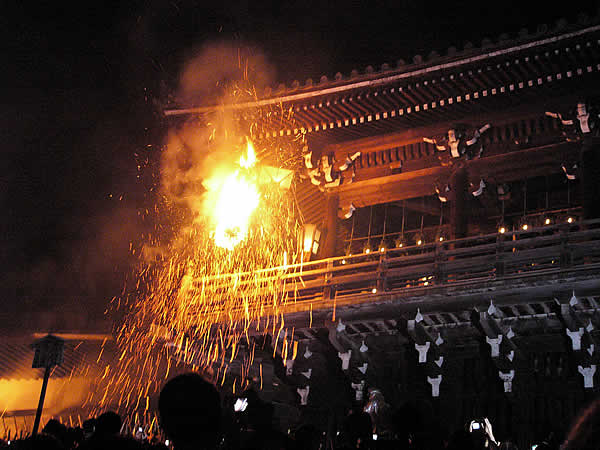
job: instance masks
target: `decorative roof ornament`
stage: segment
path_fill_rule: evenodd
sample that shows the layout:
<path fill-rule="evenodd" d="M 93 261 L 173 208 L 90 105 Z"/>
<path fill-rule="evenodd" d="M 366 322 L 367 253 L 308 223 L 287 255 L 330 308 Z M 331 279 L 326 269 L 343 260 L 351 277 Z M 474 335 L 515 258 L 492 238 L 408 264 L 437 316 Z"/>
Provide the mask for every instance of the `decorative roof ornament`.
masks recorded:
<path fill-rule="evenodd" d="M 572 293 L 572 297 L 570 298 L 569 305 L 572 307 L 578 304 L 578 300 L 575 294 L 575 292 L 573 289 Z"/>
<path fill-rule="evenodd" d="M 342 363 L 342 370 L 348 370 L 352 351 L 350 348 L 348 351 L 344 352 L 338 352 L 338 357 L 341 359 Z"/>
<path fill-rule="evenodd" d="M 479 197 L 483 192 L 486 185 L 483 179 L 480 179 L 480 182 L 477 188 L 470 193 L 475 197 Z"/>
<path fill-rule="evenodd" d="M 417 351 L 419 355 L 418 361 L 420 364 L 425 363 L 426 363 L 427 359 L 427 354 L 431 343 L 427 340 L 422 346 L 415 342 L 414 346 Z"/>
<path fill-rule="evenodd" d="M 589 322 L 587 326 L 586 327 L 586 331 L 588 331 L 588 333 L 594 330 L 594 326 L 591 319 L 589 319 Z"/>
<path fill-rule="evenodd" d="M 497 311 L 497 310 L 492 300 L 490 300 L 490 304 L 487 311 L 488 315 L 493 316 Z"/>
<path fill-rule="evenodd" d="M 514 378 L 515 374 L 515 373 L 514 369 L 509 370 L 511 371 L 504 373 L 506 372 L 499 371 L 499 378 L 503 381 L 504 391 L 504 392 L 508 393 L 512 392 L 512 382 Z"/>
<path fill-rule="evenodd" d="M 417 312 L 414 320 L 418 323 L 422 321 L 424 319 L 422 314 L 421 313 L 419 308 L 417 308 Z"/>
<path fill-rule="evenodd" d="M 439 387 L 441 383 L 442 379 L 442 374 L 438 374 L 437 377 L 429 377 L 428 375 L 427 379 L 428 383 L 432 386 L 432 397 L 439 397 Z"/>
<path fill-rule="evenodd" d="M 593 364 L 588 367 L 584 367 L 580 365 L 578 366 L 578 370 L 580 374 L 584 377 L 584 388 L 588 389 L 589 388 L 593 388 L 594 386 L 594 375 L 596 371 L 596 366 L 597 365 Z"/>
<path fill-rule="evenodd" d="M 438 151 L 449 151 L 453 158 L 458 158 L 463 157 L 468 160 L 481 157 L 483 153 L 483 146 L 481 136 L 484 132 L 491 128 L 491 125 L 488 123 L 476 129 L 472 132 L 472 137 L 467 139 L 467 126 L 463 124 L 459 124 L 448 130 L 444 136 L 437 138 L 423 137 L 423 141 L 435 145 Z"/>
<path fill-rule="evenodd" d="M 297 388 L 297 393 L 298 393 L 300 397 L 300 401 L 302 406 L 306 406 L 308 402 L 308 397 L 310 390 L 310 385 L 309 387 L 308 385 L 303 388 Z"/>
<path fill-rule="evenodd" d="M 577 330 L 573 331 L 572 331 L 568 328 L 566 328 L 565 332 L 570 339 L 571 339 L 572 349 L 573 351 L 577 351 L 581 350 L 581 340 L 584 333 L 584 328 L 582 327 Z"/>

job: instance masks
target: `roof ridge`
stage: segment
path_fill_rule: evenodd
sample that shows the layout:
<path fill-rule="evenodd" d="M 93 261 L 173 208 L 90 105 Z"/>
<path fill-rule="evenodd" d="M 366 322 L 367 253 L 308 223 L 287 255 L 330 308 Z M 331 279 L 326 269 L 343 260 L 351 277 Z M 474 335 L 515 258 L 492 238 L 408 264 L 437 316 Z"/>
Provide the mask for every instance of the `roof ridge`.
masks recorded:
<path fill-rule="evenodd" d="M 600 23 L 600 9 L 596 16 L 591 18 L 585 13 L 579 14 L 577 22 L 569 23 L 566 18 L 559 18 L 551 29 L 546 23 L 540 23 L 532 34 L 525 26 L 517 32 L 501 32 L 494 41 L 488 37 L 483 37 L 479 46 L 475 46 L 471 41 L 466 41 L 461 51 L 454 46 L 450 46 L 446 49 L 446 53 L 442 55 L 436 50 L 431 50 L 426 58 L 419 54 L 412 56 L 412 63 L 407 63 L 403 58 L 397 59 L 395 67 L 391 67 L 389 63 L 385 62 L 380 65 L 379 70 L 375 70 L 373 65 L 367 65 L 362 74 L 354 68 L 347 77 L 339 71 L 334 76 L 334 80 L 330 80 L 326 74 L 321 75 L 318 84 L 323 86 L 340 84 L 355 79 L 377 78 L 387 73 L 391 74 L 405 72 L 420 66 L 426 67 L 440 62 L 448 58 L 458 58 L 485 50 L 494 49 L 512 44 L 535 40 L 543 36 L 548 36 L 586 28 L 596 23 Z M 313 78 L 308 78 L 303 86 L 298 80 L 291 81 L 289 87 L 279 81 L 275 88 L 267 85 L 263 96 L 258 98 L 268 98 L 272 94 L 289 93 L 305 89 L 310 90 L 316 87 Z M 509 34 L 517 34 L 512 39 Z"/>
<path fill-rule="evenodd" d="M 476 47 L 468 40 L 460 51 L 453 46 L 448 47 L 445 55 L 441 55 L 433 49 L 426 58 L 419 54 L 413 56 L 412 63 L 407 63 L 402 59 L 397 60 L 396 67 L 392 68 L 388 63 L 382 63 L 378 72 L 369 64 L 361 75 L 356 69 L 351 71 L 349 79 L 338 71 L 332 81 L 325 75 L 321 76 L 318 85 L 309 77 L 303 86 L 298 80 L 294 80 L 289 87 L 280 82 L 276 88 L 266 87 L 262 95 L 255 101 L 233 104 L 166 110 L 164 115 L 174 115 L 204 112 L 221 109 L 242 109 L 319 96 L 339 90 L 347 90 L 386 83 L 394 80 L 422 74 L 495 56 L 500 54 L 564 39 L 591 32 L 600 30 L 600 11 L 592 18 L 583 13 L 578 16 L 577 22 L 571 23 L 563 18 L 557 20 L 552 29 L 546 24 L 539 24 L 533 34 L 524 28 L 517 32 L 517 36 L 511 39 L 506 31 L 500 34 L 495 42 L 486 37 L 482 38 L 480 46 Z"/>

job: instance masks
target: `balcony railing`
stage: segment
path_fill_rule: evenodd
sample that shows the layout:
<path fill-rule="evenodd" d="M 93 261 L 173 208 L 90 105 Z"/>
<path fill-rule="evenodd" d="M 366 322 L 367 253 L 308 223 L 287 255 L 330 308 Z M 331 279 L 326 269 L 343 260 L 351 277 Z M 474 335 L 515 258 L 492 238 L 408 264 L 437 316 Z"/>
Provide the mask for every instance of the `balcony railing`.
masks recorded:
<path fill-rule="evenodd" d="M 288 303 L 324 301 L 359 296 L 358 302 L 367 301 L 377 296 L 392 294 L 399 296 L 420 295 L 419 291 L 443 287 L 465 287 L 502 280 L 521 280 L 589 272 L 600 267 L 600 219 L 576 223 L 552 225 L 521 231 L 494 234 L 385 250 L 266 269 L 259 272 L 225 275 L 205 283 L 204 288 L 218 290 L 229 289 L 234 278 L 238 289 L 248 286 L 281 284 L 281 291 L 286 294 Z"/>

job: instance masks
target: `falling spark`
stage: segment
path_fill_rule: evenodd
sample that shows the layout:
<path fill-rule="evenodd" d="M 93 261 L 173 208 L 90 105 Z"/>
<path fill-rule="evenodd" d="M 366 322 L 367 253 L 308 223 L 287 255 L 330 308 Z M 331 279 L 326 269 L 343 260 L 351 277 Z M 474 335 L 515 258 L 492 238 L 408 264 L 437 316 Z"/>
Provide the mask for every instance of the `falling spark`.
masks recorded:
<path fill-rule="evenodd" d="M 253 368 L 255 357 L 254 335 L 272 334 L 275 353 L 280 349 L 283 360 L 296 358 L 298 342 L 289 336 L 283 312 L 286 305 L 296 300 L 297 287 L 285 284 L 286 274 L 300 274 L 303 269 L 298 241 L 301 224 L 293 197 L 276 183 L 260 183 L 258 174 L 261 163 L 257 158 L 251 142 L 247 141 L 245 152 L 228 173 L 217 174 L 204 184 L 213 207 L 208 213 L 178 227 L 169 239 L 161 244 L 161 259 L 148 262 L 140 259 L 140 267 L 131 284 L 132 292 L 124 288 L 122 296 L 114 298 L 110 307 L 124 317 L 115 333 L 119 349 L 112 368 L 106 363 L 98 377 L 99 388 L 88 396 L 86 402 L 99 411 L 113 405 L 120 410 L 148 411 L 150 396 L 157 394 L 166 378 L 183 369 L 196 369 L 217 383 L 234 391 L 245 388 L 250 374 L 259 372 L 261 390 L 263 385 L 263 367 Z M 96 363 L 101 364 L 109 357 L 103 358 L 104 342 Z M 160 242 L 146 235 L 148 245 L 157 246 Z M 240 361 L 239 369 L 228 370 L 234 360 Z M 309 322 L 312 327 L 312 303 Z M 159 206 L 153 209 L 159 211 L 167 206 Z"/>

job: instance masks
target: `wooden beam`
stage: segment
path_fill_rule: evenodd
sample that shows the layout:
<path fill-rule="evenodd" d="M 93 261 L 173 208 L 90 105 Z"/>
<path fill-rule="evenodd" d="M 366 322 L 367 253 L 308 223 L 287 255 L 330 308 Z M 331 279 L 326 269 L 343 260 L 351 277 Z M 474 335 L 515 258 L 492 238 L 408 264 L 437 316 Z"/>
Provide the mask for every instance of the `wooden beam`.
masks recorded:
<path fill-rule="evenodd" d="M 381 203 L 398 201 L 430 195 L 434 194 L 434 185 L 447 183 L 452 172 L 450 167 L 436 166 L 414 171 L 369 179 L 340 186 L 338 190 L 341 205 L 352 203 L 357 207 L 363 207 Z M 569 143 L 565 142 L 487 157 L 466 162 L 466 166 L 470 179 L 482 178 L 487 179 L 492 179 L 496 182 L 510 182 L 532 177 L 561 172 L 561 164 L 567 155 L 577 150 L 577 143 Z"/>

